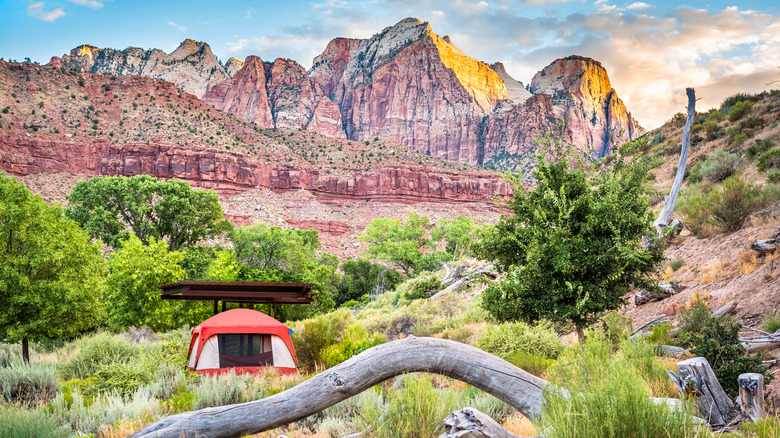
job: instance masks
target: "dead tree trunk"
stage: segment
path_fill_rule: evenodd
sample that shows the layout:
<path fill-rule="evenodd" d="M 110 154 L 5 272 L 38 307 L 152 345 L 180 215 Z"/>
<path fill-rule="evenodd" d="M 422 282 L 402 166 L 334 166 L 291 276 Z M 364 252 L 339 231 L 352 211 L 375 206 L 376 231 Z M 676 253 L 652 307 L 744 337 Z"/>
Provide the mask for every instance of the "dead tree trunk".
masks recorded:
<path fill-rule="evenodd" d="M 704 418 L 710 425 L 724 425 L 729 424 L 740 417 L 740 410 L 723 390 L 707 360 L 702 357 L 698 357 L 678 362 L 676 366 L 679 373 L 679 377 L 671 371 L 667 371 L 682 394 L 691 394 L 695 395 L 697 403 Z"/>
<path fill-rule="evenodd" d="M 658 234 L 669 225 L 683 181 L 685 173 L 689 151 L 691 129 L 695 116 L 695 93 L 693 88 L 687 88 L 686 92 L 688 99 L 688 108 L 687 119 L 683 134 L 681 153 L 676 175 L 672 187 L 668 196 L 666 197 L 664 207 L 658 217 L 653 224 L 656 229 Z"/>
<path fill-rule="evenodd" d="M 686 288 L 686 287 L 674 282 L 659 284 L 657 289 L 651 290 L 641 290 L 635 295 L 634 300 L 637 306 L 661 300 L 667 298 L 680 292 Z"/>
<path fill-rule="evenodd" d="M 131 438 L 178 438 L 182 436 L 197 436 L 203 438 L 225 438 L 257 433 L 285 425 L 304 418 L 357 394 L 387 379 L 406 372 L 428 372 L 440 374 L 464 381 L 504 401 L 523 414 L 532 418 L 539 415 L 543 399 L 542 391 L 548 382 L 532 375 L 497 357 L 471 346 L 443 339 L 409 337 L 374 347 L 283 392 L 267 398 L 247 403 L 205 409 L 171 416 L 134 433 Z"/>
<path fill-rule="evenodd" d="M 753 421 L 766 417 L 766 413 L 764 403 L 764 376 L 757 373 L 745 373 L 738 376 L 739 395 L 738 403 L 744 413 Z"/>
<path fill-rule="evenodd" d="M 780 231 L 778 231 L 772 238 L 763 240 L 757 240 L 752 243 L 750 247 L 752 250 L 756 251 L 760 254 L 763 255 L 774 252 L 780 244 Z"/>

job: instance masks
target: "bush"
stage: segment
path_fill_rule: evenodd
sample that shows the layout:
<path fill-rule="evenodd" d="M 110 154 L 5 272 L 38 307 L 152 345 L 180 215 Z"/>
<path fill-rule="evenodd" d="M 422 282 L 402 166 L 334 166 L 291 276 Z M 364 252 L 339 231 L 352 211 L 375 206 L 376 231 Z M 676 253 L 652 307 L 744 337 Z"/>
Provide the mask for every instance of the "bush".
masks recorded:
<path fill-rule="evenodd" d="M 668 405 L 653 402 L 636 364 L 625 354 L 619 353 L 610 356 L 611 344 L 596 335 L 590 335 L 582 349 L 571 350 L 573 355 L 559 362 L 551 372 L 555 385 L 548 385 L 545 391 L 545 402 L 541 418 L 542 434 L 547 438 L 570 437 L 586 438 L 617 437 L 689 437 L 706 436 L 706 428 L 697 426 L 685 412 L 671 410 Z"/>
<path fill-rule="evenodd" d="M 0 367 L 10 366 L 13 361 L 22 360 L 22 349 L 20 344 L 10 344 L 0 343 Z M 31 350 L 30 355 L 34 354 Z"/>
<path fill-rule="evenodd" d="M 758 158 L 757 163 L 757 167 L 759 171 L 765 171 L 769 168 L 775 167 L 780 168 L 780 148 L 770 150 L 764 153 Z"/>
<path fill-rule="evenodd" d="M 20 403 L 26 406 L 34 406 L 47 403 L 56 395 L 57 385 L 54 365 L 45 363 L 26 364 L 21 361 L 15 361 L 9 366 L 0 368 L 0 395 L 6 403 Z"/>
<path fill-rule="evenodd" d="M 725 115 L 729 114 L 732 110 L 733 106 L 741 102 L 750 101 L 754 97 L 750 95 L 743 93 L 739 93 L 728 97 L 721 103 L 720 112 Z"/>
<path fill-rule="evenodd" d="M 680 215 L 684 225 L 688 229 L 694 234 L 698 236 L 703 236 L 705 234 L 709 219 L 708 202 L 707 194 L 704 187 L 699 182 L 684 186 L 681 192 L 677 205 L 677 211 Z"/>
<path fill-rule="evenodd" d="M 747 141 L 747 135 L 743 133 L 742 133 L 735 135 L 733 140 L 730 147 L 735 148 L 741 146 Z"/>
<path fill-rule="evenodd" d="M 765 206 L 766 202 L 765 196 L 757 187 L 737 176 L 725 180 L 721 187 L 710 192 L 709 201 L 712 218 L 718 224 L 723 231 L 734 232 L 741 229 L 750 216 Z"/>
<path fill-rule="evenodd" d="M 100 332 L 84 337 L 70 344 L 67 349 L 77 350 L 76 356 L 59 368 L 64 380 L 79 379 L 95 376 L 99 370 L 117 361 L 126 361 L 130 359 L 136 360 L 141 352 L 140 346 L 131 342 L 124 337 L 106 332 Z"/>
<path fill-rule="evenodd" d="M 385 336 L 377 332 L 370 337 L 360 323 L 353 323 L 346 329 L 341 342 L 330 346 L 326 348 L 323 357 L 325 364 L 330 367 L 334 366 L 376 345 L 386 342 Z"/>
<path fill-rule="evenodd" d="M 751 158 L 759 155 L 773 148 L 775 144 L 774 138 L 768 138 L 757 142 L 753 145 L 749 146 L 745 151 L 746 155 Z"/>
<path fill-rule="evenodd" d="M 426 299 L 441 290 L 441 281 L 433 275 L 421 278 L 414 282 L 410 291 L 406 292 L 403 297 L 410 300 L 419 299 Z"/>
<path fill-rule="evenodd" d="M 780 312 L 777 311 L 767 314 L 762 326 L 763 330 L 770 333 L 774 333 L 780 330 Z"/>
<path fill-rule="evenodd" d="M 768 182 L 776 184 L 776 183 L 780 183 L 780 170 L 773 170 L 767 173 L 767 178 Z"/>
<path fill-rule="evenodd" d="M 507 360 L 518 354 L 531 354 L 547 358 L 556 358 L 563 351 L 564 347 L 558 336 L 553 330 L 551 324 L 543 322 L 532 326 L 522 322 L 516 322 L 489 326 L 478 335 L 476 346 L 485 351 Z"/>
<path fill-rule="evenodd" d="M 292 338 L 300 366 L 310 372 L 326 365 L 324 354 L 328 347 L 339 342 L 352 315 L 346 310 L 340 310 L 302 321 L 298 324 Z"/>
<path fill-rule="evenodd" d="M 216 376 L 203 379 L 197 390 L 197 398 L 193 405 L 193 409 L 197 410 L 209 407 L 213 407 L 239 403 L 244 402 L 244 391 L 246 387 L 245 382 L 240 381 L 241 377 L 236 376 L 232 371 L 225 375 Z"/>
<path fill-rule="evenodd" d="M 684 264 L 684 259 L 680 258 L 677 258 L 671 262 L 669 266 L 671 267 L 673 271 L 676 271 L 681 268 Z"/>
<path fill-rule="evenodd" d="M 51 414 L 42 410 L 30 410 L 13 405 L 7 406 L 0 405 L 0 436 L 7 438 L 37 438 L 41 437 L 54 438 L 65 438 L 71 435 L 70 429 L 62 429 L 57 418 Z"/>
<path fill-rule="evenodd" d="M 707 359 L 725 392 L 734 398 L 738 393 L 738 375 L 744 373 L 758 373 L 764 375 L 765 382 L 771 381 L 772 377 L 765 368 L 761 367 L 762 357 L 749 355 L 739 340 L 739 332 L 742 326 L 730 317 L 714 317 L 708 311 L 705 303 L 699 302 L 692 307 L 690 312 L 681 314 L 683 332 L 680 336 L 680 344 L 695 356 L 701 356 Z"/>
<path fill-rule="evenodd" d="M 719 182 L 724 180 L 736 172 L 742 161 L 740 157 L 725 150 L 720 150 L 706 159 L 702 164 L 699 170 L 703 178 L 711 182 Z"/>

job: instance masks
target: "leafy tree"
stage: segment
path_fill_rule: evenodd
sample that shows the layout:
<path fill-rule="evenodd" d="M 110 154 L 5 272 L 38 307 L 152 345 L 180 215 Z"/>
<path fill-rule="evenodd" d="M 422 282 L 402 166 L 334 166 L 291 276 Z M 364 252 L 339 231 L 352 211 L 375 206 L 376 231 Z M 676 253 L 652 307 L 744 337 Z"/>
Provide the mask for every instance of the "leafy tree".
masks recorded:
<path fill-rule="evenodd" d="M 338 280 L 336 258 L 326 252 L 318 256 L 321 248 L 317 230 L 282 229 L 276 226 L 270 227 L 262 223 L 236 229 L 230 236 L 235 250 L 235 260 L 238 265 L 238 279 L 245 281 L 274 282 L 290 282 L 313 283 L 314 305 L 310 307 L 297 305 L 293 306 L 283 306 L 279 312 L 282 318 L 297 319 L 308 316 L 315 311 L 322 312 L 332 310 L 335 305 L 333 298 Z M 213 275 L 228 274 L 235 269 L 227 256 L 223 256 L 219 264 L 208 270 Z"/>
<path fill-rule="evenodd" d="M 184 246 L 193 245 L 204 239 L 216 236 L 230 229 L 230 224 L 225 220 L 216 192 L 192 189 L 186 182 L 176 179 L 161 181 L 147 175 L 139 175 L 131 177 L 117 176 L 98 177 L 77 183 L 69 197 L 68 216 L 75 220 L 94 237 L 104 240 L 109 246 L 116 247 L 132 233 L 146 245 L 153 238 L 167 241 L 170 250 L 175 251 Z"/>
<path fill-rule="evenodd" d="M 145 326 L 157 331 L 162 331 L 180 327 L 185 324 L 194 325 L 201 322 L 210 315 L 210 308 L 206 303 L 170 300 L 161 301 L 158 285 L 183 280 L 186 272 L 181 265 L 185 256 L 179 251 L 169 251 L 168 246 L 165 242 L 151 237 L 148 245 L 144 245 L 138 237 L 132 235 L 126 240 L 121 242 L 121 247 L 109 259 L 110 272 L 105 281 L 110 305 L 109 309 L 108 324 L 115 329 L 122 329 L 132 326 Z"/>
<path fill-rule="evenodd" d="M 434 251 L 435 245 L 429 235 L 429 218 L 410 212 L 403 225 L 397 220 L 386 218 L 375 218 L 367 226 L 363 235 L 358 238 L 364 242 L 369 243 L 368 255 L 393 264 L 402 270 L 408 276 L 419 273 L 421 261 L 429 262 L 433 260 L 437 261 L 443 257 L 439 254 L 433 257 L 429 256 L 424 258 L 426 252 Z"/>
<path fill-rule="evenodd" d="M 338 294 L 335 302 L 339 305 L 351 300 L 359 300 L 365 295 L 369 295 L 394 289 L 400 281 L 400 274 L 396 271 L 388 268 L 380 264 L 363 259 L 357 260 L 348 260 L 342 263 L 341 268 L 343 275 L 338 285 Z"/>
<path fill-rule="evenodd" d="M 466 216 L 459 215 L 453 221 L 445 218 L 441 219 L 439 225 L 433 233 L 433 240 L 440 240 L 442 237 L 446 243 L 446 249 L 447 253 L 451 254 L 453 259 L 458 259 L 471 253 L 472 244 L 476 241 L 476 234 L 478 228 L 474 220 Z"/>
<path fill-rule="evenodd" d="M 650 249 L 642 249 L 640 244 L 643 237 L 651 234 L 652 214 L 648 206 L 646 189 L 647 169 L 639 154 L 628 161 L 618 154 L 611 169 L 590 178 L 583 158 L 577 158 L 574 148 L 548 134 L 540 143 L 541 154 L 537 155 L 536 185 L 532 190 L 524 191 L 518 181 L 514 179 L 515 195 L 509 206 L 513 214 L 504 216 L 480 243 L 477 251 L 483 258 L 496 260 L 507 273 L 503 280 L 492 285 L 483 294 L 483 306 L 499 321 L 548 319 L 554 321 L 569 321 L 574 324 L 582 341 L 584 327 L 594 321 L 602 312 L 617 308 L 623 303 L 623 297 L 634 286 L 650 287 L 647 275 L 654 270 L 663 257 L 660 245 L 648 245 Z"/>
<path fill-rule="evenodd" d="M 92 243 L 87 233 L 65 215 L 61 207 L 48 205 L 14 178 L 0 174 L 0 339 L 10 342 L 22 341 L 24 361 L 29 362 L 29 339 L 58 339 L 70 337 L 97 326 L 103 319 L 102 289 L 100 279 L 105 270 L 100 244 Z"/>

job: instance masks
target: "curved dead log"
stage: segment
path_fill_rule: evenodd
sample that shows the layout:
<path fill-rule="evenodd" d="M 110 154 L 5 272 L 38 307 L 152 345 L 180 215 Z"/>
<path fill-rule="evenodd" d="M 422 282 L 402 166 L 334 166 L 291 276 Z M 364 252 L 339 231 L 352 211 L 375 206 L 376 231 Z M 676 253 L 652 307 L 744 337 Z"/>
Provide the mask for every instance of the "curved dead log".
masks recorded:
<path fill-rule="evenodd" d="M 688 99 L 688 107 L 687 118 L 683 134 L 681 152 L 680 158 L 673 185 L 668 196 L 666 197 L 664 207 L 658 217 L 653 224 L 659 234 L 664 228 L 668 227 L 671 220 L 683 181 L 685 173 L 689 151 L 691 128 L 693 124 L 695 116 L 695 93 L 693 88 L 686 88 L 686 92 Z"/>
<path fill-rule="evenodd" d="M 224 438 L 256 433 L 282 426 L 312 415 L 394 376 L 409 372 L 428 372 L 440 374 L 464 381 L 504 401 L 526 416 L 535 417 L 539 415 L 543 399 L 542 391 L 548 382 L 532 375 L 497 357 L 471 346 L 443 339 L 411 337 L 373 347 L 354 357 L 309 379 L 294 387 L 276 395 L 252 402 L 206 409 L 174 415 L 135 432 L 130 438 L 166 438 L 193 437 Z"/>

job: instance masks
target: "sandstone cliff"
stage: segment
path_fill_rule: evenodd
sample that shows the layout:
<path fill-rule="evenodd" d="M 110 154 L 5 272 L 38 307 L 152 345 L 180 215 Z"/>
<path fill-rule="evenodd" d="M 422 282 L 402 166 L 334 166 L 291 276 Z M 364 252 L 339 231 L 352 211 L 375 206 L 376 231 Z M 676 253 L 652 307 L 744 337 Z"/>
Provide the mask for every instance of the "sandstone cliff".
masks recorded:
<path fill-rule="evenodd" d="M 270 127 L 296 129 L 309 129 L 331 137 L 344 138 L 341 123 L 341 117 L 338 107 L 324 95 L 321 89 L 307 74 L 304 68 L 292 60 L 278 59 L 271 64 L 265 63 L 258 57 L 250 56 L 232 78 L 226 80 L 212 88 L 202 99 L 216 108 L 235 115 L 245 120 L 254 122 L 263 127 Z"/>
<path fill-rule="evenodd" d="M 134 46 L 121 51 L 110 49 L 102 49 L 84 44 L 72 50 L 69 55 L 63 55 L 62 58 L 54 57 L 50 60 L 51 65 L 68 69 L 74 69 L 80 72 L 110 75 L 132 75 L 145 76 L 163 80 L 177 84 L 184 91 L 200 97 L 214 85 L 230 77 L 228 71 L 219 62 L 212 52 L 208 44 L 188 39 L 169 55 L 158 49 L 144 50 Z M 236 71 L 235 65 L 230 63 L 229 68 Z"/>

